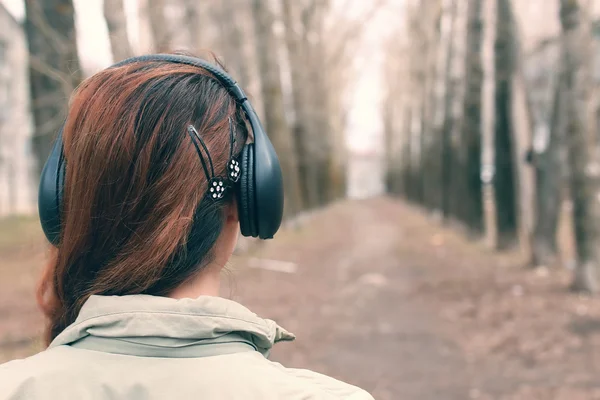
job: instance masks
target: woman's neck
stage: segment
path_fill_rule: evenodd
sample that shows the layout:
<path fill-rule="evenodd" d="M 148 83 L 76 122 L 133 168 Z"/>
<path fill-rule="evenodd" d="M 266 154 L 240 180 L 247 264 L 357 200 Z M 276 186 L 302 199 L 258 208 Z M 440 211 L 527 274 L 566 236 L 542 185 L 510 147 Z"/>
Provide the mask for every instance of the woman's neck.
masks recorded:
<path fill-rule="evenodd" d="M 177 299 L 188 298 L 197 298 L 201 296 L 219 296 L 220 290 L 220 274 L 222 267 L 214 264 L 209 264 L 197 275 L 174 289 L 168 296 L 169 297 Z"/>

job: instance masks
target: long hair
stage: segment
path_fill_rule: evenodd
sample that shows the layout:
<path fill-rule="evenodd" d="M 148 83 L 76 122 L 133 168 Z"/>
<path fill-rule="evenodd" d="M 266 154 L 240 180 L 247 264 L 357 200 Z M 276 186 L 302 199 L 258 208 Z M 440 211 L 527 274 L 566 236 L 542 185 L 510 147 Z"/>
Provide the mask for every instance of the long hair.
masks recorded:
<path fill-rule="evenodd" d="M 214 202 L 206 196 L 207 178 L 194 145 L 186 130 L 189 124 L 193 125 L 206 143 L 217 175 L 224 175 L 230 152 L 230 118 L 235 129 L 234 154 L 238 155 L 249 134 L 243 113 L 223 86 L 207 71 L 198 67 L 173 63 L 144 61 L 102 71 L 84 81 L 73 94 L 63 133 L 66 170 L 60 243 L 54 251 L 38 285 L 37 300 L 48 319 L 46 345 L 75 320 L 82 306 L 91 295 L 119 295 L 138 294 L 165 295 L 194 275 L 211 260 L 211 250 L 223 227 L 225 206 L 234 200 L 231 196 L 224 201 Z"/>

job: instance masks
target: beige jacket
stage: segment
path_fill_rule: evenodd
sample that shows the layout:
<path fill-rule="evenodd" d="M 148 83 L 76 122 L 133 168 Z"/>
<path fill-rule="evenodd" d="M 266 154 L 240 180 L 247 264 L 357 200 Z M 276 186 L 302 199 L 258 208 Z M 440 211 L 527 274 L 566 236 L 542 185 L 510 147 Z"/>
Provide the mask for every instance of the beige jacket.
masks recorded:
<path fill-rule="evenodd" d="M 221 298 L 207 296 L 196 299 L 179 300 L 143 295 L 128 296 L 92 296 L 83 307 L 76 321 L 58 336 L 46 350 L 34 356 L 0 365 L 0 400 L 46 400 L 50 399 L 71 400 L 92 400 L 125 399 L 129 400 L 184 399 L 220 400 L 331 399 L 372 400 L 372 396 L 360 389 L 312 371 L 286 368 L 267 359 L 270 350 L 275 342 L 293 340 L 294 336 L 269 319 L 261 319 L 240 304 Z"/>

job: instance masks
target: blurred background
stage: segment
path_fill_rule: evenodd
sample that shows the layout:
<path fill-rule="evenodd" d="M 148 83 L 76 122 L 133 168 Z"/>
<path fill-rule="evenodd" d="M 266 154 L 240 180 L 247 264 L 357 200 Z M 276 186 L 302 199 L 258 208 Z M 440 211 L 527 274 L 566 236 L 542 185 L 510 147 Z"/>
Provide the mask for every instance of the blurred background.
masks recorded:
<path fill-rule="evenodd" d="M 48 249 L 37 220 L 37 186 L 39 174 L 66 113 L 70 93 L 85 78 L 121 59 L 150 52 L 184 51 L 210 58 L 213 53 L 248 92 L 281 158 L 286 180 L 286 211 L 284 227 L 273 241 L 240 240 L 233 264 L 226 270 L 224 294 L 297 334 L 297 342 L 276 347 L 272 358 L 294 367 L 314 369 L 365 388 L 379 399 L 600 399 L 600 303 L 597 297 L 600 285 L 600 0 L 0 0 L 0 362 L 27 356 L 43 349 L 39 340 L 43 319 L 35 304 L 34 288 Z"/>

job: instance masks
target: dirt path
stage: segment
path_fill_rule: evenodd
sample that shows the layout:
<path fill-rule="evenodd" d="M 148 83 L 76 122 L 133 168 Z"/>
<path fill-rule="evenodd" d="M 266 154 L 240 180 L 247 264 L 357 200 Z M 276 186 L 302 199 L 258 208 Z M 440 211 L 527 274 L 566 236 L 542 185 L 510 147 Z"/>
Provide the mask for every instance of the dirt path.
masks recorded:
<path fill-rule="evenodd" d="M 366 388 L 378 399 L 600 399 L 595 375 L 600 369 L 593 354 L 600 323 L 597 301 L 568 295 L 565 290 L 568 274 L 561 272 L 549 274 L 523 270 L 516 254 L 492 254 L 453 231 L 443 228 L 412 207 L 386 198 L 361 202 L 343 203 L 315 216 L 303 228 L 261 248 L 256 257 L 298 262 L 297 272 L 293 274 L 245 268 L 243 261 L 233 279 L 232 296 L 296 333 L 298 341 L 276 347 L 274 358 L 290 365 L 316 369 Z M 575 329 L 578 324 L 590 329 L 583 335 Z"/>
<path fill-rule="evenodd" d="M 521 267 L 518 254 L 492 254 L 449 228 L 444 228 L 413 207 L 390 199 L 373 199 L 365 201 L 344 202 L 316 213 L 297 230 L 286 230 L 274 240 L 237 259 L 230 269 L 224 294 L 243 303 L 262 316 L 274 319 L 298 336 L 297 341 L 276 346 L 272 358 L 290 366 L 313 369 L 364 387 L 379 400 L 393 399 L 424 400 L 432 399 L 573 400 L 600 399 L 600 312 L 599 301 L 570 295 L 565 289 L 569 279 L 568 271 L 528 271 Z M 41 258 L 39 248 L 30 243 L 28 248 L 0 259 L 0 361 L 33 353 L 39 318 L 32 301 L 32 287 Z M 263 259 L 292 262 L 279 271 L 256 267 L 269 265 Z"/>

